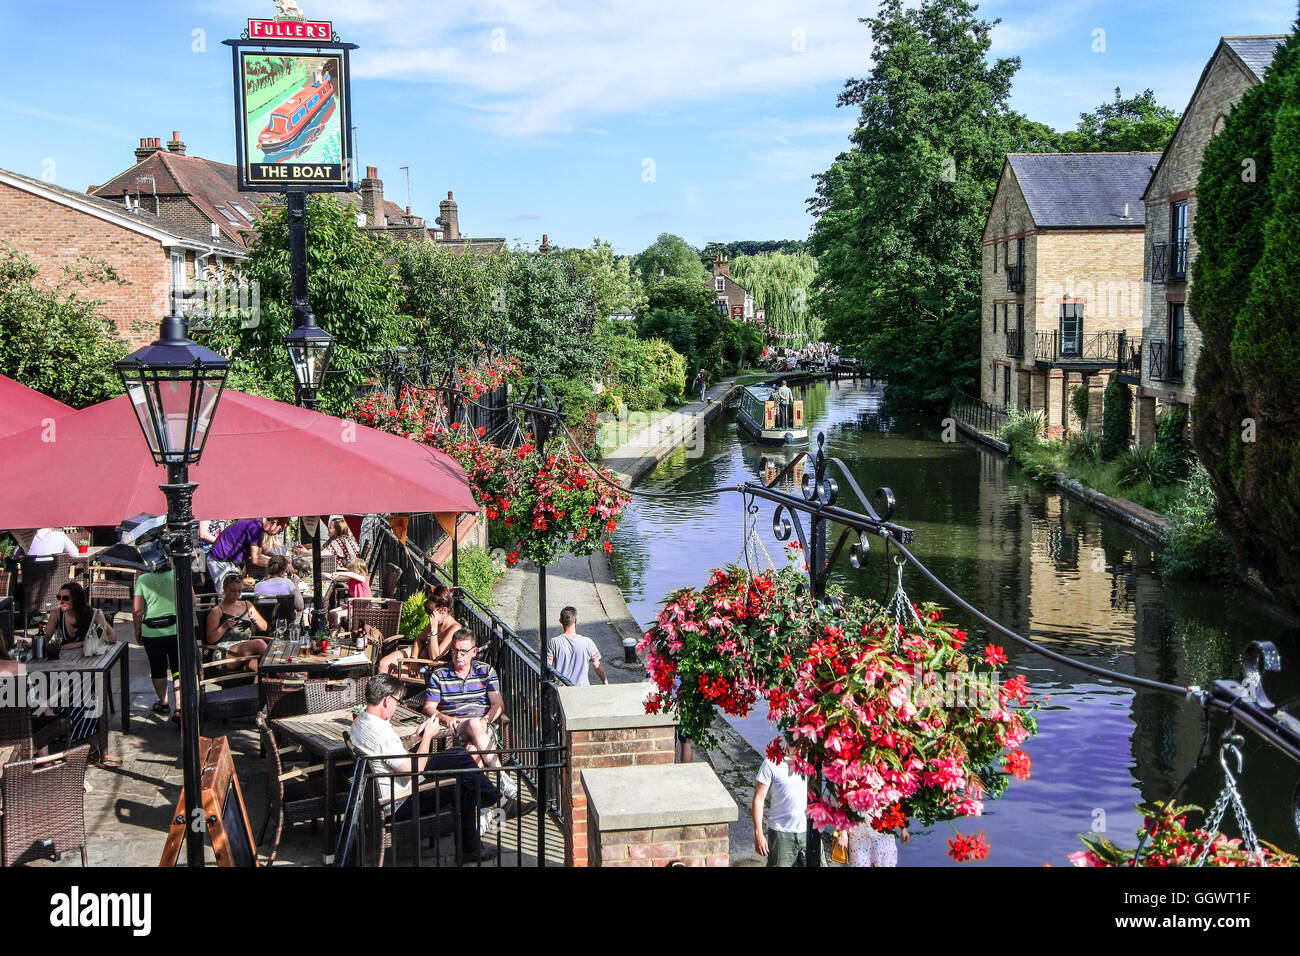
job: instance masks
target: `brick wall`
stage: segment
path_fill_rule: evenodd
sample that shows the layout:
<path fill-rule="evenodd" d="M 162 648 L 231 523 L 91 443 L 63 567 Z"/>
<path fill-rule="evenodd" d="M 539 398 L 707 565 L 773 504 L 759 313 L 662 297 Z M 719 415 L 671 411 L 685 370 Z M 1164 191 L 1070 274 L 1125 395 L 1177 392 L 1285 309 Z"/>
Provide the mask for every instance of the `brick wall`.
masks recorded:
<path fill-rule="evenodd" d="M 1009 362 L 1014 369 L 1022 367 L 1022 361 L 1007 356 L 1003 306 L 1006 305 L 1007 320 L 1014 329 L 1017 304 L 1025 304 L 1026 347 L 1032 365 L 1032 335 L 1027 334 L 1032 325 L 1030 277 L 1034 274 L 1037 236 L 1029 209 L 1009 164 L 1005 163 L 983 236 L 982 261 L 980 398 L 999 407 L 1008 403 L 1008 396 L 1003 394 L 1003 366 Z M 1008 249 L 1015 262 L 1018 238 L 1025 238 L 1024 255 L 1026 282 L 1024 294 L 1008 291 L 1005 255 Z M 1012 405 L 1020 399 L 1016 384 L 1019 376 L 1012 374 Z M 996 306 L 996 332 L 992 313 Z"/>
<path fill-rule="evenodd" d="M 157 334 L 158 324 L 167 307 L 170 288 L 170 254 L 157 240 L 5 184 L 0 184 L 0 220 L 6 224 L 3 240 L 28 257 L 40 270 L 41 276 L 53 285 L 63 280 L 63 266 L 85 267 L 88 255 L 107 261 L 128 284 L 94 283 L 74 287 L 84 297 L 104 300 L 98 311 L 112 322 L 133 347 L 151 341 Z"/>
<path fill-rule="evenodd" d="M 1149 284 L 1144 311 L 1142 393 L 1167 398 L 1172 394 L 1175 401 L 1190 404 L 1193 399 L 1196 362 L 1202 343 L 1200 331 L 1189 310 L 1185 316 L 1184 374 L 1182 384 L 1152 380 L 1150 376 L 1150 341 L 1167 339 L 1166 325 L 1169 302 L 1183 300 L 1193 278 L 1192 267 L 1198 248 L 1195 231 L 1197 198 L 1195 192 L 1204 150 L 1215 130 L 1216 121 L 1228 112 L 1256 81 L 1239 66 L 1222 46 L 1213 58 L 1201 87 L 1187 107 L 1177 134 L 1168 146 L 1162 163 L 1148 188 L 1146 203 L 1146 276 L 1150 276 L 1152 244 L 1170 240 L 1170 206 L 1172 201 L 1186 199 L 1188 206 L 1189 237 L 1187 258 L 1188 266 L 1185 281 Z"/>
<path fill-rule="evenodd" d="M 566 734 L 570 758 L 564 773 L 564 816 L 571 824 L 566 840 L 566 865 L 579 867 L 588 865 L 589 855 L 586 794 L 582 786 L 581 774 L 583 769 L 671 764 L 675 761 L 675 728 L 671 726 L 575 731 Z"/>
<path fill-rule="evenodd" d="M 610 867 L 641 867 L 664 866 L 676 860 L 687 866 L 714 866 L 725 867 L 729 865 L 729 826 L 725 823 L 677 827 L 603 832 L 594 834 L 589 850 L 588 865 Z"/>

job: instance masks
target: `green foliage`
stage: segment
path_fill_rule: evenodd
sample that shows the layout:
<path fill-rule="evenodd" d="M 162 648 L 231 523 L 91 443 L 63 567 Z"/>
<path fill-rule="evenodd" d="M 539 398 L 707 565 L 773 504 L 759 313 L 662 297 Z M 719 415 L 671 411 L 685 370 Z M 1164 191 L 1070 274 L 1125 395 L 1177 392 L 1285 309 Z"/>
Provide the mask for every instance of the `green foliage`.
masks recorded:
<path fill-rule="evenodd" d="M 411 342 L 409 321 L 400 314 L 401 299 L 398 276 L 389 262 L 385 246 L 355 227 L 355 207 L 330 197 L 312 196 L 307 201 L 308 301 L 318 323 L 337 338 L 330 366 L 338 373 L 329 375 L 321 392 L 321 410 L 334 414 L 343 411 L 351 400 L 354 389 L 370 376 L 363 368 L 372 364 L 378 352 Z M 284 401 L 293 402 L 293 374 L 283 340 L 292 328 L 287 216 L 285 206 L 268 206 L 259 222 L 243 269 L 244 279 L 260 284 L 260 309 L 256 315 L 230 310 L 212 316 L 205 343 L 231 357 L 231 387 L 257 388 L 260 393 Z"/>
<path fill-rule="evenodd" d="M 1152 90 L 1148 89 L 1139 95 L 1123 99 L 1120 88 L 1116 86 L 1114 102 L 1103 104 L 1090 113 L 1081 114 L 1076 130 L 1064 132 L 1060 137 L 1060 150 L 1066 152 L 1087 152 L 1164 151 L 1179 121 L 1179 114 L 1157 103 Z"/>
<path fill-rule="evenodd" d="M 860 109 L 851 149 L 820 175 L 809 208 L 817 219 L 808 248 L 819 265 L 812 308 L 826 323 L 825 337 L 842 344 L 889 384 L 891 403 L 901 406 L 935 406 L 947 401 L 953 387 L 974 389 L 979 362 L 980 237 L 1006 154 L 1019 148 L 1030 126 L 1007 106 L 1018 59 L 986 60 L 993 23 L 977 18 L 975 6 L 965 0 L 926 0 L 909 9 L 899 0 L 883 0 L 875 17 L 865 20 L 873 35 L 872 71 L 865 79 L 849 79 L 838 103 Z"/>
<path fill-rule="evenodd" d="M 1129 388 L 1119 382 L 1117 377 L 1111 376 L 1104 392 L 1103 401 L 1103 427 L 1100 447 L 1102 460 L 1112 461 L 1129 448 L 1129 438 L 1132 422 L 1131 394 Z"/>
<path fill-rule="evenodd" d="M 706 271 L 710 273 L 717 253 L 725 253 L 731 261 L 740 256 L 754 256 L 764 253 L 799 253 L 807 250 L 807 240 L 738 240 L 726 243 L 710 242 L 700 251 L 700 260 Z"/>
<path fill-rule="evenodd" d="M 1197 191 L 1197 255 L 1188 306 L 1202 332 L 1202 349 L 1197 360 L 1194 440 L 1197 454 L 1208 470 L 1217 501 L 1219 519 L 1274 593 L 1294 608 L 1300 608 L 1300 554 L 1294 546 L 1300 531 L 1300 420 L 1296 416 L 1295 384 L 1300 373 L 1300 130 L 1300 43 L 1293 34 L 1281 47 L 1263 83 L 1247 91 L 1228 116 L 1222 131 L 1206 146 Z M 1248 422 L 1256 426 L 1253 442 L 1242 433 Z"/>
<path fill-rule="evenodd" d="M 810 306 L 813 287 L 816 279 L 816 262 L 807 252 L 773 252 L 739 256 L 730 262 L 730 276 L 753 295 L 758 306 L 764 308 L 766 326 L 781 332 L 797 334 L 802 338 L 796 342 L 800 345 L 821 340 L 822 323 Z"/>
<path fill-rule="evenodd" d="M 1006 422 L 1001 429 L 999 437 L 1010 446 L 1012 457 L 1016 456 L 1017 450 L 1023 450 L 1037 443 L 1044 430 L 1044 419 L 1042 413 L 1012 409 L 1008 411 Z"/>
<path fill-rule="evenodd" d="M 495 582 L 504 572 L 497 569 L 489 553 L 480 546 L 471 544 L 458 548 L 458 582 L 464 589 L 486 607 L 492 607 L 492 592 Z"/>
<path fill-rule="evenodd" d="M 1081 423 L 1086 422 L 1088 414 L 1089 402 L 1089 389 L 1085 386 L 1075 386 L 1071 392 L 1071 403 L 1073 411 L 1076 417 Z"/>
<path fill-rule="evenodd" d="M 596 236 L 589 248 L 564 250 L 563 257 L 581 278 L 589 282 L 597 319 L 603 319 L 614 313 L 640 314 L 646 307 L 646 294 L 640 274 L 632 271 L 630 257 L 616 257 L 611 242 Z"/>
<path fill-rule="evenodd" d="M 561 380 L 593 380 L 601 359 L 591 344 L 596 319 L 589 282 L 560 256 L 513 252 L 509 255 L 506 308 L 507 322 L 506 344 L 509 352 L 528 373 L 540 373 L 552 385 Z"/>
<path fill-rule="evenodd" d="M 67 269 L 61 283 L 52 286 L 39 278 L 39 268 L 21 253 L 10 248 L 0 258 L 0 372 L 73 407 L 83 407 L 113 397 L 121 392 L 120 380 L 112 364 L 128 352 L 113 323 L 96 312 L 100 301 L 82 297 L 76 289 L 68 291 L 67 286 L 92 282 L 122 282 L 104 263 L 89 259 L 86 268 Z"/>
<path fill-rule="evenodd" d="M 709 274 L 701 260 L 700 252 L 680 237 L 669 233 L 661 233 L 653 243 L 635 257 L 633 265 L 649 292 L 658 280 L 661 269 L 666 278 L 676 278 L 686 280 L 703 289 Z"/>
<path fill-rule="evenodd" d="M 1066 445 L 1066 452 L 1068 460 L 1073 464 L 1096 462 L 1100 460 L 1100 441 L 1096 435 L 1086 431 L 1082 431 L 1071 435 Z"/>
<path fill-rule="evenodd" d="M 632 411 L 654 410 L 662 407 L 666 400 L 678 398 L 685 393 L 685 358 L 664 340 L 656 338 L 646 339 L 619 336 L 610 338 L 606 345 L 605 372 L 603 376 L 607 394 L 618 398 Z"/>
<path fill-rule="evenodd" d="M 1168 482 L 1185 480 L 1190 472 L 1195 459 L 1194 451 L 1190 440 L 1186 407 L 1182 405 L 1174 405 L 1161 416 L 1157 424 L 1156 442 L 1154 448 L 1155 468 Z"/>
<path fill-rule="evenodd" d="M 402 309 L 411 319 L 411 343 L 434 355 L 441 356 L 449 350 L 460 350 L 475 343 L 496 342 L 507 333 L 506 292 L 510 259 L 508 255 L 478 251 L 468 248 L 457 252 L 445 245 L 420 242 L 395 242 L 389 247 L 401 284 Z"/>
<path fill-rule="evenodd" d="M 402 607 L 400 623 L 400 633 L 407 639 L 414 640 L 427 629 L 429 622 L 429 617 L 424 607 L 425 595 L 424 591 L 417 591 L 407 598 Z"/>
<path fill-rule="evenodd" d="M 661 281 L 656 280 L 646 286 L 647 300 L 647 311 L 680 311 L 699 318 L 707 318 L 719 315 L 715 306 L 715 293 L 706 287 L 703 280 L 697 282 L 692 279 L 672 277 L 670 276 Z"/>
<path fill-rule="evenodd" d="M 1164 460 L 1157 454 L 1155 449 L 1142 449 L 1126 448 L 1115 459 L 1120 487 L 1126 489 L 1144 482 L 1153 486 L 1163 485 L 1172 483 L 1172 477 L 1166 469 Z"/>
<path fill-rule="evenodd" d="M 1158 558 L 1161 574 L 1176 578 L 1225 576 L 1233 572 L 1236 561 L 1231 540 L 1221 527 L 1216 517 L 1216 501 L 1207 470 L 1197 462 L 1193 465 L 1183 496 L 1168 512 L 1173 524 L 1163 539 L 1164 547 Z"/>

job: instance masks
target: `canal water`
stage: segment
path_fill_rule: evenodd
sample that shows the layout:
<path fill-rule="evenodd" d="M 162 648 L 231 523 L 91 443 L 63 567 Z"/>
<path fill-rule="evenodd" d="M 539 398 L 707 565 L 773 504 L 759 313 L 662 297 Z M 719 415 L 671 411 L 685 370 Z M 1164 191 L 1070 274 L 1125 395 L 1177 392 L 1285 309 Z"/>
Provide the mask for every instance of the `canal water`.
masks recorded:
<path fill-rule="evenodd" d="M 894 520 L 915 530 L 913 553 L 962 597 L 1008 627 L 1052 649 L 1117 671 L 1185 686 L 1241 677 L 1241 651 L 1251 639 L 1274 640 L 1289 666 L 1282 688 L 1267 685 L 1275 701 L 1296 695 L 1300 648 L 1294 632 L 1253 594 L 1233 584 L 1163 582 L 1155 571 L 1152 545 L 1083 505 L 1034 484 L 1000 456 L 965 440 L 945 441 L 940 419 L 888 417 L 880 389 L 841 381 L 810 386 L 803 393 L 811 434 L 825 432 L 827 456 L 842 458 L 866 493 L 888 485 L 898 499 Z M 991 846 L 989 865 L 1066 865 L 1081 832 L 1101 832 L 1123 846 L 1135 846 L 1140 819 L 1133 805 L 1167 798 L 1192 766 L 1207 729 L 1202 710 L 1184 700 L 1076 672 L 999 638 L 1009 658 L 1002 679 L 1022 673 L 1045 703 L 1039 713 L 1040 733 L 1024 745 L 1033 760 L 1033 779 L 1013 782 L 1003 799 L 987 802 L 985 815 L 955 822 L 957 832 L 985 831 Z M 680 500 L 634 498 L 614 540 L 614 572 L 633 615 L 643 626 L 654 620 L 668 591 L 706 583 L 709 570 L 742 559 L 742 497 L 730 494 Z M 730 410 L 713 421 L 695 450 L 680 449 L 638 487 L 663 492 L 736 484 L 756 476 L 759 458 L 774 451 L 746 442 Z M 1243 797 L 1259 837 L 1292 852 L 1300 851 L 1292 807 L 1300 768 L 1246 731 Z M 856 572 L 842 554 L 831 580 L 860 596 L 889 600 L 897 573 L 884 559 L 882 542 L 874 538 L 872 558 Z M 1213 743 L 1179 800 L 1211 808 L 1224 781 L 1217 759 L 1217 740 L 1226 723 L 1218 716 L 1209 720 Z M 944 865 L 953 826 L 942 824 L 917 833 L 900 854 L 900 865 Z M 776 733 L 761 712 L 735 724 L 760 753 Z M 772 506 L 764 503 L 756 525 L 767 550 L 784 563 L 783 547 L 771 533 Z M 940 599 L 914 571 L 904 576 L 905 590 L 916 601 Z M 983 628 L 952 613 L 971 632 L 970 648 L 987 642 Z M 852 493 L 842 481 L 840 504 L 857 509 Z"/>

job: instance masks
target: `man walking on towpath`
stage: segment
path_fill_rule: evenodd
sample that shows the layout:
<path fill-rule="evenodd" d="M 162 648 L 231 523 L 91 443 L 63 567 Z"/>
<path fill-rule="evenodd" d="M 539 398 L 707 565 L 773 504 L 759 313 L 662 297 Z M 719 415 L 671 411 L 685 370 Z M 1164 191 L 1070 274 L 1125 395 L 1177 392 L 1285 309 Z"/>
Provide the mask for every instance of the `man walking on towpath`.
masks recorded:
<path fill-rule="evenodd" d="M 591 639 L 577 633 L 577 613 L 575 607 L 567 606 L 560 613 L 559 621 L 564 632 L 548 641 L 547 654 L 548 664 L 554 672 L 564 677 L 573 686 L 585 686 L 589 685 L 588 662 L 594 668 L 603 685 L 609 682 L 601 662 L 600 652 Z"/>

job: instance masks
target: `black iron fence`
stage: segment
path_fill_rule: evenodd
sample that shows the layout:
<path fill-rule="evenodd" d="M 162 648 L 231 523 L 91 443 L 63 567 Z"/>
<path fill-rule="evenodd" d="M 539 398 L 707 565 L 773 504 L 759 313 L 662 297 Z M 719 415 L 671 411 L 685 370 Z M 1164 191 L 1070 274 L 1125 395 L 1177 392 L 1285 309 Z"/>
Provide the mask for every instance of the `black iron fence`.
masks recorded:
<path fill-rule="evenodd" d="M 542 866 L 562 859 L 564 842 L 558 830 L 547 831 L 549 813 L 534 798 L 535 791 L 526 769 L 531 767 L 535 773 L 560 773 L 565 755 L 561 749 L 511 747 L 478 754 L 486 762 L 494 758 L 502 767 L 477 767 L 464 750 L 454 749 L 432 753 L 422 771 L 391 772 L 388 761 L 410 759 L 410 754 L 358 756 L 335 852 L 335 867 L 394 865 L 431 866 Z M 505 793 L 515 794 L 513 804 L 506 802 Z"/>
<path fill-rule="evenodd" d="M 378 593 L 385 597 L 404 599 L 422 588 L 426 569 L 422 557 L 430 553 L 445 541 L 447 535 L 434 514 L 418 514 L 409 516 L 406 529 L 406 543 L 401 542 L 381 516 L 374 528 L 373 538 L 367 542 L 363 555 L 378 586 Z M 385 593 L 392 583 L 392 594 Z"/>
<path fill-rule="evenodd" d="M 1005 339 L 1006 353 L 1008 357 L 1017 358 L 1023 357 L 1024 353 L 1024 334 L 1022 329 L 1011 330 L 1006 332 Z"/>
<path fill-rule="evenodd" d="M 1007 290 L 1010 292 L 1023 292 L 1024 288 L 1023 263 L 1019 263 L 1007 267 L 1006 271 L 1007 281 Z"/>
<path fill-rule="evenodd" d="M 1088 334 L 1063 334 L 1058 330 L 1035 332 L 1035 361 L 1049 364 L 1070 363 L 1089 365 L 1114 365 L 1118 363 L 1121 353 L 1121 344 L 1126 340 L 1126 332 L 1103 332 Z"/>
<path fill-rule="evenodd" d="M 1171 382 L 1183 382 L 1184 350 L 1182 346 L 1171 347 L 1165 340 L 1151 340 L 1150 347 L 1149 377 L 1153 380 Z"/>
<path fill-rule="evenodd" d="M 960 390 L 955 390 L 952 401 L 951 414 L 962 422 L 987 434 L 996 435 L 1007 422 L 1007 408 L 1000 406 L 996 406 L 971 396 Z"/>
<path fill-rule="evenodd" d="M 1184 239 L 1152 244 L 1151 270 L 1151 282 L 1158 283 L 1182 280 L 1186 278 L 1188 249 L 1188 241 Z"/>

